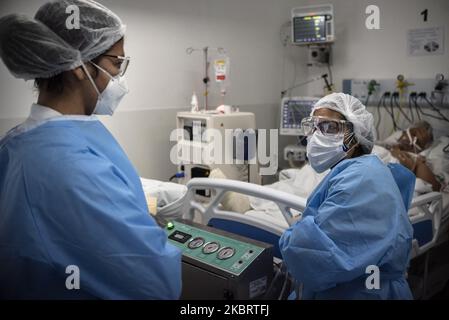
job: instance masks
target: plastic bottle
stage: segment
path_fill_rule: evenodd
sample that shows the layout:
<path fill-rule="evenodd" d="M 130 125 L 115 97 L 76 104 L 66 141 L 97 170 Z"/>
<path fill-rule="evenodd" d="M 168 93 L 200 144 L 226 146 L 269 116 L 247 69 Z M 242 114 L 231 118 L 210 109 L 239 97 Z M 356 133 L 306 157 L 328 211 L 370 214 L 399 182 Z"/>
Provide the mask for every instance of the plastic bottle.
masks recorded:
<path fill-rule="evenodd" d="M 198 98 L 197 97 L 196 93 L 194 92 L 192 96 L 191 103 L 191 112 L 199 112 Z"/>

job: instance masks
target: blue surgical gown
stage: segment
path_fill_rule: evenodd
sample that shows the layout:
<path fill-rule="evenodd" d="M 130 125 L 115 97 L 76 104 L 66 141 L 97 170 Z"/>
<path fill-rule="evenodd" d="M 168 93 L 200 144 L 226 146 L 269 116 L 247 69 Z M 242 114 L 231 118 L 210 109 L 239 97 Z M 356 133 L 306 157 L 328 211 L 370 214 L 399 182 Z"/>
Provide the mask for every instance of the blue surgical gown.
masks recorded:
<path fill-rule="evenodd" d="M 16 135 L 11 135 L 0 142 L 0 298 L 17 299 L 179 299 L 181 288 L 181 252 L 167 242 L 167 236 L 150 215 L 138 175 L 120 146 L 101 122 L 92 117 L 85 117 L 81 120 L 68 117 L 46 122 L 29 131 Z M 67 290 L 66 279 L 76 274 L 67 267 L 73 265 L 79 268 L 80 289 Z M 72 285 L 76 283 L 71 277 L 68 282 Z"/>
<path fill-rule="evenodd" d="M 344 160 L 334 167 L 309 197 L 302 219 L 286 231 L 280 239 L 280 248 L 285 262 L 289 271 L 296 281 L 303 284 L 302 299 L 413 299 L 405 277 L 410 257 L 413 230 L 407 213 L 412 198 L 415 181 L 414 174 L 401 165 L 386 166 L 376 155 L 366 155 L 358 158 Z M 366 268 L 371 265 L 379 267 L 380 288 L 368 289 L 366 283 L 373 284 L 372 271 Z"/>

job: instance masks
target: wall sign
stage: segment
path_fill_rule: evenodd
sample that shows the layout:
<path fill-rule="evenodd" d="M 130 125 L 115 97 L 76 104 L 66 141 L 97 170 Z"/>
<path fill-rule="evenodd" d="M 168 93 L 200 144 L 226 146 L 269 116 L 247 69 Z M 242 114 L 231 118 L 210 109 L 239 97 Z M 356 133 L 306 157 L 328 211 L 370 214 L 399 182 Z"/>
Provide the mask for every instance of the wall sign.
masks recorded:
<path fill-rule="evenodd" d="M 444 54 L 444 27 L 433 27 L 429 28 L 413 29 L 408 31 L 408 37 L 407 41 L 408 47 L 408 54 L 412 56 L 440 55 Z"/>

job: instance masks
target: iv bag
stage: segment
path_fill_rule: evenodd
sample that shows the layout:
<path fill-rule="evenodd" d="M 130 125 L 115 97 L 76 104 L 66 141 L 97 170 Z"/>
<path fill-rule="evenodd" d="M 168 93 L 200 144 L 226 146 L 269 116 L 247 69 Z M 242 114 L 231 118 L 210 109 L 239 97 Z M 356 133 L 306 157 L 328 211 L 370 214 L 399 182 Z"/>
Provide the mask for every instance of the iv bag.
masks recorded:
<path fill-rule="evenodd" d="M 230 84 L 229 74 L 230 66 L 230 61 L 229 57 L 223 55 L 214 60 L 215 81 L 219 84 L 221 93 L 223 96 L 226 92 L 226 91 Z"/>

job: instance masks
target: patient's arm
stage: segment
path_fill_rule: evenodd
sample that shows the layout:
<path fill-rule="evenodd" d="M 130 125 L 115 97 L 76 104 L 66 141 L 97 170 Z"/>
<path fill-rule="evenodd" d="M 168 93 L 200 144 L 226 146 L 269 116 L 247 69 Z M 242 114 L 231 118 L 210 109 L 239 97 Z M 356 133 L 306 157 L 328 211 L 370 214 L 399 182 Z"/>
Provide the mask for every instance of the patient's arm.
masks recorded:
<path fill-rule="evenodd" d="M 416 157 L 413 157 L 409 154 L 397 148 L 393 148 L 391 151 L 392 155 L 399 160 L 401 164 L 405 166 L 410 170 L 415 173 L 416 177 L 421 179 L 431 184 L 433 191 L 441 191 L 441 184 L 437 180 L 435 176 L 427 164 L 424 157 L 420 156 Z"/>
<path fill-rule="evenodd" d="M 406 152 L 402 150 L 397 147 L 393 147 L 390 151 L 391 151 L 392 156 L 399 160 L 400 163 L 416 174 L 415 171 L 417 163 L 415 159 Z"/>
<path fill-rule="evenodd" d="M 440 191 L 441 189 L 441 185 L 437 180 L 435 176 L 425 161 L 426 160 L 422 157 L 418 157 L 416 166 L 415 171 L 415 175 L 425 181 L 431 184 L 432 186 L 433 191 Z"/>

